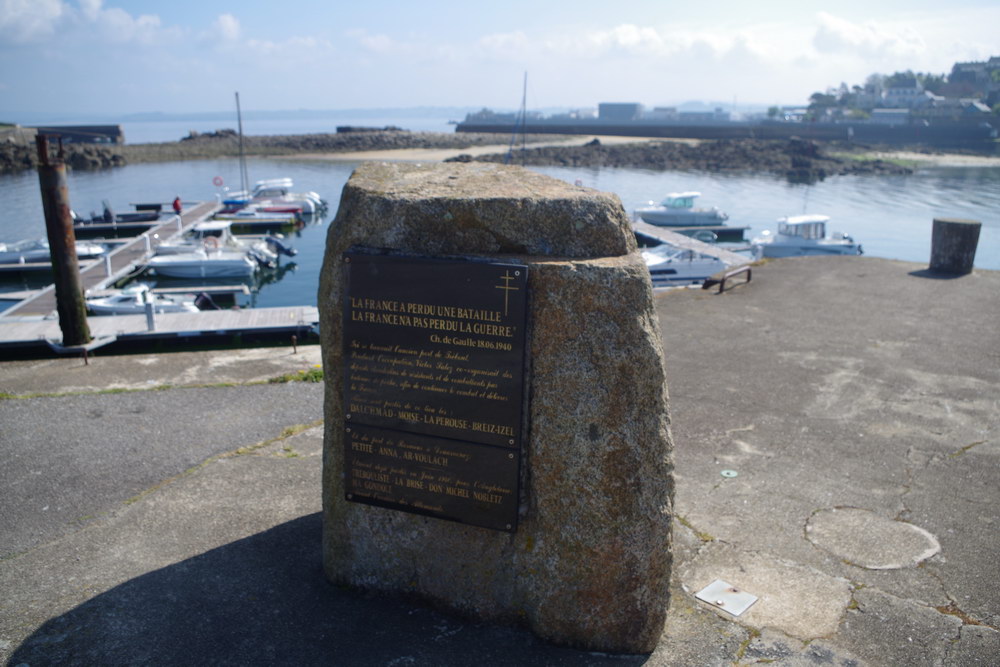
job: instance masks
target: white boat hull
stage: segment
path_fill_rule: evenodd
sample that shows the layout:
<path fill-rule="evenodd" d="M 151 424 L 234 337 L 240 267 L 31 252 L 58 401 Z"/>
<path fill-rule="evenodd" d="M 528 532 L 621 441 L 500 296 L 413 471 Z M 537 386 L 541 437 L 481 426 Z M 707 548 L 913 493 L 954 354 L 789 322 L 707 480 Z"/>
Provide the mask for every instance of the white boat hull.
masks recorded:
<path fill-rule="evenodd" d="M 258 267 L 245 253 L 231 252 L 223 252 L 211 253 L 199 252 L 158 256 L 153 257 L 147 264 L 147 268 L 154 270 L 157 275 L 180 278 L 224 278 L 252 276 Z"/>
<path fill-rule="evenodd" d="M 50 252 L 48 243 L 45 239 L 40 241 L 23 242 L 12 244 L 0 243 L 0 264 L 16 264 L 46 262 L 50 260 Z M 77 242 L 75 247 L 78 260 L 92 259 L 102 255 L 107 251 L 103 245 L 87 242 Z"/>
<path fill-rule="evenodd" d="M 754 245 L 756 253 L 759 257 L 772 258 L 803 256 L 856 255 L 861 255 L 861 245 L 854 243 L 846 243 L 834 242 L 805 245 L 799 244 L 787 244 L 756 241 Z"/>
<path fill-rule="evenodd" d="M 659 226 L 706 226 L 723 224 L 728 219 L 728 215 L 716 210 L 672 211 L 659 207 L 653 207 L 636 210 L 641 219 L 647 223 Z"/>
<path fill-rule="evenodd" d="M 693 284 L 703 283 L 709 277 L 726 269 L 726 264 L 721 259 L 693 251 L 676 249 L 667 246 L 663 246 L 641 251 L 650 274 L 653 286 L 663 286 Z"/>
<path fill-rule="evenodd" d="M 154 313 L 199 312 L 194 300 L 154 294 L 147 285 L 140 284 L 128 287 L 118 292 L 104 297 L 88 298 L 86 304 L 89 311 L 94 315 L 108 315 L 139 314 L 146 313 L 147 301 L 152 304 Z"/>

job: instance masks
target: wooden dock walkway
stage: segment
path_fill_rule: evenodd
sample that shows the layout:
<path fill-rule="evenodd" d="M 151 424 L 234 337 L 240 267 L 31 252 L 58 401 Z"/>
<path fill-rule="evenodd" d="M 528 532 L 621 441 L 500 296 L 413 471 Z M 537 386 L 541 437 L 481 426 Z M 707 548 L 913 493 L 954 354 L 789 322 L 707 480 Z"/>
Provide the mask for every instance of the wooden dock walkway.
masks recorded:
<path fill-rule="evenodd" d="M 717 257 L 723 261 L 730 268 L 735 268 L 752 263 L 752 258 L 727 250 L 718 246 L 699 241 L 689 236 L 670 231 L 664 227 L 656 226 L 640 221 L 633 221 L 633 228 L 636 232 L 656 239 L 660 241 L 682 249 L 687 249 Z"/>
<path fill-rule="evenodd" d="M 154 328 L 149 328 L 146 315 L 90 316 L 88 322 L 92 336 L 96 339 L 113 337 L 119 342 L 141 342 L 159 339 L 200 339 L 216 336 L 227 337 L 257 335 L 298 335 L 300 339 L 314 331 L 319 319 L 318 309 L 313 306 L 215 310 L 192 313 L 167 313 L 154 315 Z M 58 343 L 63 339 L 58 318 L 13 320 L 0 318 L 0 348 L 47 347 L 47 341 Z"/>
<path fill-rule="evenodd" d="M 138 268 L 152 255 L 157 245 L 176 234 L 182 233 L 200 222 L 204 221 L 222 207 L 214 202 L 204 202 L 196 205 L 183 213 L 179 220 L 174 215 L 151 227 L 146 233 L 118 244 L 117 248 L 97 260 L 89 260 L 80 264 L 81 279 L 84 290 L 101 289 Z M 0 313 L 0 321 L 10 318 L 46 316 L 56 310 L 54 286 L 50 285 L 34 295 Z"/>

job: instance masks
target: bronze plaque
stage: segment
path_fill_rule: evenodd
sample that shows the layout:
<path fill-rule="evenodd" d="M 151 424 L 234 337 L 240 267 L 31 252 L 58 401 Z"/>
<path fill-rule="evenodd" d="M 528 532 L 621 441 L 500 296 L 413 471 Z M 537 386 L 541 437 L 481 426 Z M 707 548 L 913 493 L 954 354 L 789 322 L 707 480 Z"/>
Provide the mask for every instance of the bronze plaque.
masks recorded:
<path fill-rule="evenodd" d="M 355 424 L 345 427 L 346 463 L 345 487 L 347 500 L 436 517 L 497 530 L 513 531 L 517 524 L 519 455 L 511 449 L 443 439 Z"/>
<path fill-rule="evenodd" d="M 355 431 L 347 432 L 348 499 L 504 530 L 512 530 L 516 520 L 522 414 L 527 268 L 519 264 L 400 257 L 351 252 L 345 253 L 344 368 L 345 427 L 363 426 L 365 437 L 395 439 L 406 437 L 423 447 L 463 453 L 449 459 L 453 469 L 436 471 L 438 478 L 453 478 L 458 486 L 434 483 L 444 489 L 474 490 L 476 483 L 509 490 L 509 499 L 495 507 L 472 495 L 452 494 L 445 497 L 413 481 L 425 463 L 400 456 L 394 466 L 399 484 L 365 478 L 359 465 L 372 463 L 372 452 L 351 451 Z"/>

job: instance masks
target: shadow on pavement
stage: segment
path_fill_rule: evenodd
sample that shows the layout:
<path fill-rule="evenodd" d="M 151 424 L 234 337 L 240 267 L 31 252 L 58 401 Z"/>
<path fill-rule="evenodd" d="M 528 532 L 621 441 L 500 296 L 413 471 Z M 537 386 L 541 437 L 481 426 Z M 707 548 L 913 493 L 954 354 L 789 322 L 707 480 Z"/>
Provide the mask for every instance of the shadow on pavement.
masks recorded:
<path fill-rule="evenodd" d="M 921 269 L 923 270 L 911 271 L 908 275 L 922 278 L 940 280 L 952 280 L 966 277 L 970 274 L 958 274 L 929 270 L 931 269 Z"/>
<path fill-rule="evenodd" d="M 8 664 L 50 665 L 151 664 L 273 665 L 277 664 L 416 665 L 490 664 L 495 665 L 640 665 L 648 657 L 593 654 L 550 646 L 521 629 L 478 624 L 393 597 L 374 595 L 334 587 L 323 577 L 320 548 L 321 514 L 309 515 L 130 580 L 45 623 L 18 648 Z"/>

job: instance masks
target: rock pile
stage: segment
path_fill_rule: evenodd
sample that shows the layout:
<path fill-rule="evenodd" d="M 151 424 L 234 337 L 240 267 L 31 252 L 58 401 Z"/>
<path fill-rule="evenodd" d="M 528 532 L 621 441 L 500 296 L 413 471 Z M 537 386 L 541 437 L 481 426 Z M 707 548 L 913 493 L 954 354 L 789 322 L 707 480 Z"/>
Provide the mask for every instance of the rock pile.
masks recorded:
<path fill-rule="evenodd" d="M 509 160 L 514 164 L 538 166 L 599 167 L 619 167 L 661 170 L 695 170 L 717 172 L 750 171 L 780 174 L 792 182 L 815 182 L 831 175 L 854 174 L 911 173 L 909 168 L 881 160 L 851 160 L 829 155 L 815 142 L 792 138 L 786 141 L 745 139 L 702 142 L 696 145 L 670 141 L 609 145 L 593 140 L 581 146 L 531 148 L 514 153 Z M 504 162 L 509 158 L 505 153 L 473 157 L 464 155 L 452 159 L 459 162 L 477 161 Z"/>
<path fill-rule="evenodd" d="M 81 170 L 91 170 L 122 166 L 126 165 L 126 159 L 118 150 L 107 147 L 88 144 L 68 144 L 64 146 L 65 152 L 65 162 L 70 169 Z M 35 146 L 18 143 L 0 143 L 0 174 L 16 173 L 35 168 L 37 164 L 37 155 Z"/>

